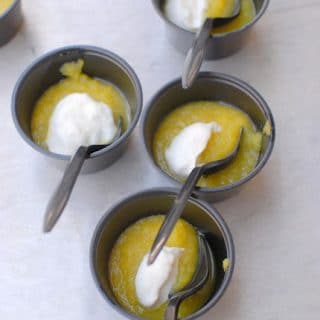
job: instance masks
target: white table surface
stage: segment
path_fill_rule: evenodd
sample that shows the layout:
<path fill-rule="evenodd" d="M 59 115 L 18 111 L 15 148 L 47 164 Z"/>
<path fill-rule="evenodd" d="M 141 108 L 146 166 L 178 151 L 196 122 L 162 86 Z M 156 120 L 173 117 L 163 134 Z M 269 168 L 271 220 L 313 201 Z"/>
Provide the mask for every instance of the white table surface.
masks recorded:
<path fill-rule="evenodd" d="M 111 168 L 95 174 L 80 177 L 66 211 L 54 231 L 49 236 L 41 233 L 43 214 L 48 198 L 61 177 L 61 172 L 50 165 L 24 142 L 16 132 L 10 115 L 10 100 L 13 87 L 20 73 L 38 56 L 57 47 L 70 44 L 91 44 L 109 49 L 124 57 L 135 69 L 142 83 L 145 103 L 164 83 L 180 75 L 184 57 L 172 48 L 166 41 L 162 23 L 151 6 L 151 1 L 133 0 L 71 0 L 67 1 L 47 0 L 23 0 L 25 22 L 19 34 L 7 45 L 0 49 L 0 155 L 1 159 L 0 172 L 1 189 L 0 198 L 0 320 L 31 319 L 62 320 L 125 319 L 109 307 L 95 287 L 89 269 L 89 244 L 95 226 L 104 212 L 113 204 L 134 192 L 151 187 L 171 185 L 150 165 L 142 146 L 139 127 L 135 132 L 127 153 Z M 227 59 L 205 63 L 203 69 L 230 73 L 247 81 L 259 90 L 272 108 L 277 126 L 277 140 L 272 158 L 260 175 L 247 185 L 238 196 L 216 205 L 233 231 L 237 257 L 235 273 L 231 284 L 222 300 L 203 319 L 275 320 L 280 319 L 318 320 L 320 312 L 320 260 L 319 201 L 320 157 L 319 118 L 320 85 L 319 66 L 320 38 L 318 34 L 320 26 L 320 4 L 318 0 L 274 0 L 267 13 L 256 27 L 247 46 L 239 53 Z"/>

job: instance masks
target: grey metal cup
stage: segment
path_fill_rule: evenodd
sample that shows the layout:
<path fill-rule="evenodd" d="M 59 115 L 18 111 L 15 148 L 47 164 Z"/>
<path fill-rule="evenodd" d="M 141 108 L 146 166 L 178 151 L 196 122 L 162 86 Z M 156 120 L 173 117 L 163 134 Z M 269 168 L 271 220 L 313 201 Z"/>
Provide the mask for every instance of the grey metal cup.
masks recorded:
<path fill-rule="evenodd" d="M 15 0 L 12 4 L 4 13 L 0 14 L 0 46 L 4 45 L 5 44 L 15 35 L 19 28 L 22 22 L 22 17 L 21 0 Z"/>
<path fill-rule="evenodd" d="M 269 4 L 269 0 L 253 0 L 256 8 L 256 16 L 250 23 L 237 30 L 227 33 L 212 35 L 211 36 L 208 42 L 206 54 L 206 59 L 211 60 L 222 58 L 233 54 L 242 48 L 244 45 L 254 24 L 258 21 L 265 12 Z M 169 20 L 167 18 L 164 14 L 163 9 L 164 0 L 152 0 L 153 3 L 156 10 L 165 23 L 167 36 L 170 43 L 178 50 L 186 54 L 192 45 L 195 37 L 195 33 L 187 30 L 178 26 Z"/>
<path fill-rule="evenodd" d="M 70 160 L 69 156 L 57 154 L 44 149 L 35 143 L 31 137 L 30 126 L 33 109 L 37 100 L 51 85 L 55 84 L 63 78 L 59 71 L 60 67 L 66 62 L 74 61 L 80 58 L 84 60 L 84 67 L 83 71 L 90 76 L 111 82 L 119 88 L 126 98 L 129 104 L 131 116 L 131 121 L 126 130 L 118 140 L 111 145 L 90 155 L 90 157 L 85 161 L 82 172 L 93 172 L 104 168 L 111 164 L 118 159 L 125 149 L 129 138 L 137 123 L 142 109 L 142 89 L 138 78 L 133 70 L 123 59 L 111 52 L 100 48 L 88 46 L 72 46 L 61 48 L 48 53 L 37 60 L 22 74 L 15 87 L 12 98 L 12 113 L 15 126 L 22 137 L 32 148 L 51 159 L 60 166 L 65 166 L 66 162 Z"/>
<path fill-rule="evenodd" d="M 108 277 L 108 261 L 113 245 L 119 236 L 129 225 L 142 218 L 152 215 L 163 214 L 167 214 L 177 194 L 175 189 L 163 189 L 153 189 L 136 194 L 124 200 L 108 211 L 101 219 L 96 229 L 92 240 L 90 257 L 92 273 L 97 286 L 104 297 L 116 310 L 128 318 L 135 320 L 141 320 L 141 318 L 134 315 L 123 309 L 118 303 L 113 294 Z M 215 288 L 208 302 L 199 310 L 185 319 L 189 320 L 198 318 L 213 307 L 223 295 L 232 277 L 235 261 L 235 254 L 232 236 L 226 224 L 216 209 L 204 202 L 194 199 L 189 199 L 186 207 L 181 217 L 204 232 L 212 248 L 216 263 L 216 276 Z M 223 270 L 222 263 L 225 258 L 228 258 L 230 263 L 227 272 Z"/>
<path fill-rule="evenodd" d="M 263 135 L 262 148 L 258 163 L 252 172 L 246 177 L 232 184 L 220 187 L 210 188 L 197 188 L 193 193 L 194 196 L 208 201 L 219 201 L 230 197 L 240 189 L 242 185 L 251 180 L 254 176 L 260 172 L 268 160 L 272 152 L 275 140 L 275 126 L 272 114 L 266 102 L 256 90 L 246 83 L 238 79 L 228 75 L 217 73 L 204 72 L 200 74 L 191 88 L 187 90 L 183 89 L 181 85 L 181 79 L 176 79 L 165 86 L 156 93 L 147 106 L 142 119 L 142 133 L 145 147 L 152 162 L 159 170 L 173 181 L 176 181 L 168 175 L 159 167 L 155 161 L 152 148 L 154 135 L 159 125 L 164 117 L 175 108 L 192 101 L 206 100 L 213 101 L 222 101 L 228 104 L 236 106 L 245 112 L 250 116 L 258 130 L 262 131 L 264 126 L 267 121 L 271 124 L 272 131 L 270 136 Z"/>

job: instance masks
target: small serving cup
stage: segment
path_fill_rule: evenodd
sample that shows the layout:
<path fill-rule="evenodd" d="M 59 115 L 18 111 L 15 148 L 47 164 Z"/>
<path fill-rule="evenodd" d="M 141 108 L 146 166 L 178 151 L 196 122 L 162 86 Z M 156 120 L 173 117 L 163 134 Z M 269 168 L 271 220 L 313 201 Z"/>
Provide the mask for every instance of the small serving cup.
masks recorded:
<path fill-rule="evenodd" d="M 166 173 L 159 167 L 154 158 L 152 148 L 154 135 L 163 118 L 174 109 L 188 102 L 204 100 L 213 101 L 220 101 L 237 107 L 249 115 L 258 130 L 262 131 L 267 121 L 271 127 L 270 135 L 263 135 L 261 153 L 257 164 L 253 171 L 244 178 L 231 184 L 219 187 L 209 188 L 196 188 L 192 195 L 196 197 L 210 202 L 223 200 L 232 196 L 246 183 L 259 173 L 269 159 L 273 149 L 275 138 L 275 126 L 272 114 L 266 102 L 256 90 L 248 84 L 238 79 L 228 75 L 217 73 L 201 72 L 192 87 L 187 90 L 183 89 L 181 85 L 181 79 L 176 79 L 165 86 L 156 93 L 147 106 L 142 119 L 142 131 L 143 139 L 147 152 L 153 163 L 159 170 L 173 181 L 182 185 Z"/>
<path fill-rule="evenodd" d="M 8 8 L 8 9 L 1 14 L 0 15 L 0 47 L 8 42 L 17 32 L 22 22 L 22 17 L 21 0 L 15 0 Z"/>
<path fill-rule="evenodd" d="M 265 12 L 269 4 L 269 0 L 253 0 L 256 8 L 256 15 L 252 21 L 241 28 L 231 32 L 211 35 L 207 45 L 206 56 L 205 58 L 209 60 L 213 60 L 225 57 L 233 54 L 243 47 L 247 39 L 252 28 Z M 163 10 L 163 6 L 166 0 L 152 0 L 152 1 L 157 12 L 164 22 L 165 22 L 167 37 L 170 43 L 178 50 L 186 54 L 191 47 L 195 38 L 195 32 L 190 31 L 175 24 L 166 17 Z"/>
<path fill-rule="evenodd" d="M 118 159 L 125 149 L 129 138 L 137 123 L 142 109 L 142 91 L 139 79 L 133 70 L 122 58 L 111 52 L 100 48 L 89 46 L 72 46 L 61 48 L 48 53 L 38 59 L 22 74 L 15 87 L 12 99 L 12 114 L 15 125 L 22 138 L 36 151 L 45 156 L 58 162 L 58 166 L 64 165 L 70 160 L 70 156 L 53 153 L 41 147 L 33 141 L 30 127 L 33 110 L 36 102 L 41 95 L 51 86 L 60 81 L 63 77 L 59 71 L 60 67 L 65 63 L 79 59 L 84 59 L 84 65 L 83 72 L 94 78 L 105 80 L 112 83 L 120 90 L 127 100 L 129 105 L 131 115 L 131 119 L 126 130 L 119 139 L 109 146 L 92 154 L 86 160 L 83 167 L 82 172 L 86 173 L 96 171 L 104 168 L 108 166 Z"/>
<path fill-rule="evenodd" d="M 143 319 L 130 313 L 121 306 L 117 301 L 112 291 L 108 277 L 108 262 L 112 248 L 121 233 L 130 225 L 140 219 L 153 215 L 161 214 L 166 215 L 173 204 L 178 192 L 173 189 L 163 189 L 153 189 L 136 194 L 127 198 L 108 211 L 101 219 L 96 229 L 92 240 L 90 257 L 92 274 L 98 288 L 106 300 L 119 312 L 128 318 L 134 320 L 141 320 Z M 206 304 L 200 309 L 193 314 L 183 319 L 189 320 L 198 318 L 213 307 L 223 295 L 232 277 L 235 261 L 235 255 L 232 237 L 228 227 L 221 216 L 215 208 L 204 202 L 190 198 L 181 217 L 205 233 L 208 241 L 212 249 L 216 262 L 215 288 Z M 225 273 L 223 269 L 223 259 L 229 259 L 229 266 Z"/>

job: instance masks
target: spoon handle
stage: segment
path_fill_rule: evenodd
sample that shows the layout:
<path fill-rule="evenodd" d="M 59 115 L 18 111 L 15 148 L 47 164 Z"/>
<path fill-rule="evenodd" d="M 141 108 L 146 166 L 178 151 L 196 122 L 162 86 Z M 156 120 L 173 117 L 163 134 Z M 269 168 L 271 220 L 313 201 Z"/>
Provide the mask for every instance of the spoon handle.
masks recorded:
<path fill-rule="evenodd" d="M 50 232 L 53 228 L 57 221 L 61 215 L 69 199 L 73 189 L 75 183 L 77 179 L 85 159 L 86 159 L 88 152 L 88 147 L 82 147 L 84 146 L 78 148 L 78 149 L 72 158 L 69 164 L 65 170 L 63 177 L 61 181 L 50 200 L 48 204 L 46 209 L 43 230 L 45 232 Z"/>
<path fill-rule="evenodd" d="M 191 87 L 199 71 L 205 55 L 208 40 L 210 36 L 213 26 L 213 18 L 207 18 L 201 28 L 197 34 L 192 46 L 189 50 L 184 64 L 184 68 L 182 76 L 182 86 L 185 90 Z"/>
<path fill-rule="evenodd" d="M 178 297 L 177 298 L 171 299 L 169 300 L 168 305 L 166 309 L 165 316 L 165 320 L 176 320 L 178 316 L 178 313 L 179 307 L 182 301 L 183 300 Z"/>
<path fill-rule="evenodd" d="M 153 263 L 162 249 L 169 237 L 174 227 L 181 215 L 192 192 L 201 176 L 202 176 L 203 171 L 202 167 L 195 167 L 190 174 L 174 202 L 174 203 L 168 214 L 167 214 L 163 223 L 158 233 L 151 249 L 150 253 L 148 257 L 148 263 L 151 264 Z"/>

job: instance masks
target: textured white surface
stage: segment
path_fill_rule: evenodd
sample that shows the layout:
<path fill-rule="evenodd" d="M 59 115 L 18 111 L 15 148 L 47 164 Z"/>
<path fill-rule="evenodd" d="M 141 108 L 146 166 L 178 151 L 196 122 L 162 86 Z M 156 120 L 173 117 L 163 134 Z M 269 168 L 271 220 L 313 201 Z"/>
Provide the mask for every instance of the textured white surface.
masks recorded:
<path fill-rule="evenodd" d="M 80 177 L 66 211 L 51 235 L 44 236 L 41 231 L 44 208 L 49 197 L 61 177 L 61 172 L 54 168 L 22 141 L 14 129 L 10 112 L 10 96 L 18 76 L 33 59 L 51 49 L 68 44 L 91 44 L 107 48 L 124 57 L 133 66 L 141 80 L 146 101 L 165 83 L 180 74 L 184 58 L 166 42 L 162 22 L 154 12 L 150 1 L 133 0 L 72 0 L 68 1 L 46 0 L 24 0 L 25 23 L 20 33 L 5 47 L 0 48 L 0 128 L 1 156 L 0 177 L 1 185 L 0 208 L 0 320 L 26 319 L 67 320 L 124 319 L 107 305 L 95 287 L 90 274 L 88 254 L 90 241 L 94 227 L 105 210 L 119 200 L 133 192 L 154 186 L 170 185 L 148 162 L 140 140 L 140 131 L 136 130 L 128 151 L 122 159 L 104 172 Z M 242 78 L 256 87 L 266 99 L 273 110 L 277 126 L 276 146 L 271 160 L 261 174 L 244 188 L 238 196 L 217 205 L 233 232 L 237 253 L 237 262 L 233 280 L 226 294 L 216 307 L 201 319 L 275 320 L 279 319 L 302 320 L 318 320 L 320 312 L 320 277 L 319 184 L 320 140 L 319 136 L 320 98 L 319 58 L 320 38 L 317 33 L 320 27 L 320 4 L 318 0 L 273 0 L 267 14 L 257 25 L 246 48 L 232 57 L 216 62 L 207 62 L 203 68 L 232 74 Z"/>

